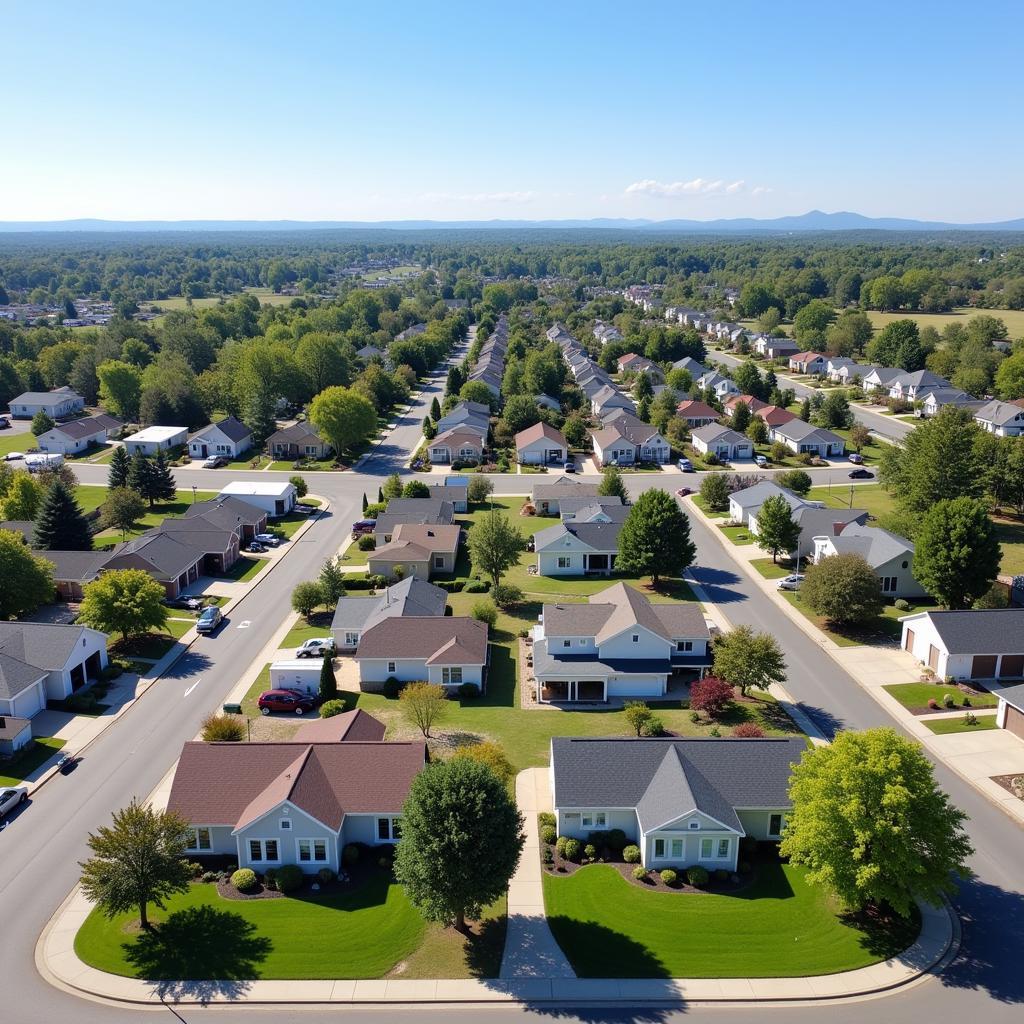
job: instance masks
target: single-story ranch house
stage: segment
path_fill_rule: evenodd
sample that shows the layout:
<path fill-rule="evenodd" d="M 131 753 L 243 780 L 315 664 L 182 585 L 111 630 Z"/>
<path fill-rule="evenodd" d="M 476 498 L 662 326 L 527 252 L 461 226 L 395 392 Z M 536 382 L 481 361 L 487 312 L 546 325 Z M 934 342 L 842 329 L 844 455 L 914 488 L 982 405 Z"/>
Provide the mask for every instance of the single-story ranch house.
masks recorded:
<path fill-rule="evenodd" d="M 902 648 L 934 671 L 939 678 L 990 680 L 1024 678 L 1024 608 L 955 610 L 951 611 L 929 611 L 902 617 Z"/>
<path fill-rule="evenodd" d="M 550 482 L 534 483 L 532 491 L 532 499 L 538 515 L 543 516 L 559 515 L 559 501 L 563 498 L 581 498 L 594 499 L 598 497 L 599 484 L 585 484 L 569 477 L 562 476 Z"/>
<path fill-rule="evenodd" d="M 202 459 L 212 456 L 220 456 L 233 459 L 237 458 L 252 446 L 252 430 L 233 416 L 228 416 L 203 428 L 192 435 L 188 442 L 188 450 L 191 458 Z"/>
<path fill-rule="evenodd" d="M 110 433 L 120 430 L 122 425 L 120 421 L 104 413 L 93 416 L 69 420 L 38 436 L 36 444 L 41 451 L 49 453 L 57 453 L 68 456 L 87 451 L 92 446 L 106 444 Z"/>
<path fill-rule="evenodd" d="M 796 453 L 808 453 L 823 458 L 843 456 L 845 452 L 845 442 L 843 438 L 831 431 L 821 427 L 816 427 L 798 418 L 795 418 L 770 428 L 770 436 L 773 441 L 780 441 Z"/>
<path fill-rule="evenodd" d="M 562 433 L 549 424 L 541 421 L 517 433 L 514 439 L 517 461 L 529 465 L 542 465 L 565 462 L 568 456 L 568 445 Z"/>
<path fill-rule="evenodd" d="M 187 431 L 186 427 L 168 426 L 149 426 L 124 439 L 124 445 L 129 454 L 141 454 L 145 456 L 153 456 L 158 452 L 185 445 L 187 440 Z"/>
<path fill-rule="evenodd" d="M 749 837 L 763 841 L 780 839 L 791 804 L 788 793 L 792 765 L 798 762 L 807 745 L 803 738 L 722 739 L 712 738 L 554 738 L 551 742 L 551 783 L 558 834 L 585 840 L 590 832 L 619 828 L 640 848 L 642 865 L 651 869 L 700 865 L 708 869 L 737 870 L 740 838 Z"/>
<path fill-rule="evenodd" d="M 279 460 L 297 460 L 305 458 L 320 460 L 325 459 L 332 451 L 331 445 L 322 439 L 308 422 L 300 422 L 276 431 L 267 438 L 266 449 L 270 455 Z"/>
<path fill-rule="evenodd" d="M 394 576 L 396 566 L 402 566 L 405 576 L 413 576 L 425 581 L 436 573 L 447 574 L 454 573 L 462 528 L 457 525 L 435 525 L 402 523 L 395 527 L 391 541 L 380 546 L 368 555 L 368 569 L 371 575 Z"/>
<path fill-rule="evenodd" d="M 72 415 L 84 409 L 86 400 L 70 388 L 66 387 L 47 392 L 25 392 L 11 399 L 9 405 L 10 413 L 13 418 L 32 419 L 40 410 L 55 420 Z"/>
<path fill-rule="evenodd" d="M 270 517 L 278 517 L 286 515 L 293 510 L 297 502 L 297 492 L 295 486 L 287 481 L 271 481 L 265 482 L 235 481 L 224 487 L 220 492 L 219 497 L 233 497 L 262 509 Z"/>
<path fill-rule="evenodd" d="M 358 647 L 362 633 L 386 618 L 406 616 L 444 616 L 448 596 L 444 590 L 423 580 L 410 576 L 387 588 L 381 594 L 370 597 L 344 596 L 338 602 L 331 626 L 331 633 L 339 650 L 353 650 Z"/>
<path fill-rule="evenodd" d="M 534 536 L 538 575 L 547 577 L 597 575 L 611 575 L 618 551 L 622 520 L 612 522 L 602 515 L 603 521 L 572 518 L 537 532 Z"/>

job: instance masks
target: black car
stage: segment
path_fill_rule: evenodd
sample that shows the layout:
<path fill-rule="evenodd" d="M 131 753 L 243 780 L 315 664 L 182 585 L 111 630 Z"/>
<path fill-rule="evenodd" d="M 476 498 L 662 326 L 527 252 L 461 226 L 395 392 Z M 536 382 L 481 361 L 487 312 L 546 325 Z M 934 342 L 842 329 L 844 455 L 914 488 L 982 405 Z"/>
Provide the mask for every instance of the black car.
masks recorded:
<path fill-rule="evenodd" d="M 165 599 L 163 603 L 170 608 L 196 611 L 202 608 L 203 604 L 201 599 L 194 597 L 179 597 Z"/>
<path fill-rule="evenodd" d="M 849 472 L 848 477 L 851 479 L 874 479 L 874 474 L 866 469 L 860 468 Z"/>

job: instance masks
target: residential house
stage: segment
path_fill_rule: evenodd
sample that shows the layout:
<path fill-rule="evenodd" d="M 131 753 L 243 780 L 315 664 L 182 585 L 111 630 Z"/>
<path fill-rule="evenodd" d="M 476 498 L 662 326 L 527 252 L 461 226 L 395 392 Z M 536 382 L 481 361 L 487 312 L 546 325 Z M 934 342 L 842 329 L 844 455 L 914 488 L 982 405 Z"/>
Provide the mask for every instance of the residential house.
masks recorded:
<path fill-rule="evenodd" d="M 424 333 L 427 329 L 427 323 L 416 323 L 405 329 L 396 335 L 394 340 L 398 342 L 410 340 Z"/>
<path fill-rule="evenodd" d="M 538 407 L 547 409 L 559 413 L 561 412 L 561 405 L 557 400 L 545 394 L 533 395 L 533 400 Z"/>
<path fill-rule="evenodd" d="M 47 392 L 25 392 L 11 399 L 9 403 L 10 415 L 14 418 L 31 419 L 39 412 L 44 412 L 54 421 L 73 415 L 85 408 L 85 399 L 67 387 Z"/>
<path fill-rule="evenodd" d="M 636 407 L 632 400 L 610 384 L 603 384 L 594 394 L 591 398 L 591 406 L 593 414 L 602 419 L 614 410 L 623 410 L 630 413 L 635 413 Z"/>
<path fill-rule="evenodd" d="M 455 475 L 447 475 L 442 484 L 435 484 L 429 485 L 430 497 L 438 500 L 450 502 L 455 513 L 466 513 L 468 509 L 468 494 L 469 484 L 467 476 Z"/>
<path fill-rule="evenodd" d="M 754 454 L 754 444 L 750 439 L 734 430 L 719 423 L 710 423 L 691 432 L 691 443 L 696 450 L 703 454 L 714 454 L 719 460 L 729 462 L 742 459 L 752 459 Z"/>
<path fill-rule="evenodd" d="M 84 595 L 84 587 L 99 577 L 111 556 L 111 551 L 80 551 L 46 550 L 34 552 L 50 563 L 58 598 L 65 601 L 80 601 Z M 25 538 L 26 544 L 31 544 L 34 524 L 28 523 L 29 529 Z"/>
<path fill-rule="evenodd" d="M 983 430 L 1001 437 L 1016 436 L 1024 434 L 1024 408 L 1014 403 L 992 400 L 985 404 L 975 413 L 974 420 Z"/>
<path fill-rule="evenodd" d="M 431 464 L 478 463 L 483 460 L 484 439 L 479 432 L 466 426 L 452 428 L 438 435 L 428 443 L 428 452 Z"/>
<path fill-rule="evenodd" d="M 556 463 L 564 463 L 568 457 L 568 445 L 563 434 L 548 423 L 541 421 L 517 433 L 514 439 L 517 461 L 529 465 L 546 465 Z"/>
<path fill-rule="evenodd" d="M 0 621 L 0 715 L 16 718 L 30 719 L 45 708 L 48 700 L 61 701 L 82 688 L 91 680 L 96 680 L 108 663 L 107 649 L 108 635 L 82 625 Z"/>
<path fill-rule="evenodd" d="M 857 366 L 856 362 L 852 358 L 835 356 L 828 358 L 825 367 L 825 375 L 831 380 L 835 382 L 839 380 L 839 372 L 845 368 Z M 864 371 L 872 369 L 868 367 Z"/>
<path fill-rule="evenodd" d="M 642 374 L 648 376 L 653 383 L 664 383 L 664 373 L 658 365 L 646 357 L 633 353 L 629 353 L 620 357 L 617 361 L 618 368 L 620 373 Z"/>
<path fill-rule="evenodd" d="M 240 866 L 262 873 L 285 864 L 296 864 L 309 874 L 324 868 L 343 871 L 342 851 L 347 844 L 360 843 L 369 846 L 395 843 L 400 835 L 401 812 L 413 780 L 428 760 L 425 742 L 319 742 L 185 743 L 176 767 L 166 808 L 189 823 L 189 858 L 227 857 Z"/>
<path fill-rule="evenodd" d="M 605 702 L 611 698 L 666 697 L 670 677 L 682 673 L 703 675 L 712 662 L 709 650 L 710 633 L 698 603 L 652 604 L 642 593 L 622 582 L 590 596 L 587 604 L 544 604 L 539 624 L 533 628 L 534 674 L 539 702 Z"/>
<path fill-rule="evenodd" d="M 611 575 L 618 552 L 618 540 L 622 525 L 622 520 L 616 522 L 581 519 L 574 517 L 537 532 L 534 536 L 538 575 L 547 577 L 597 575 Z"/>
<path fill-rule="evenodd" d="M 306 459 L 323 460 L 331 454 L 333 447 L 318 434 L 307 420 L 277 430 L 267 438 L 266 449 L 271 456 L 278 460 L 286 461 Z"/>
<path fill-rule="evenodd" d="M 363 631 L 355 657 L 359 669 L 360 687 L 365 692 L 382 692 L 388 679 L 395 679 L 399 682 L 427 681 L 455 689 L 464 684 L 472 684 L 482 690 L 485 684 L 484 673 L 488 658 L 488 626 L 484 623 L 465 616 L 397 616 L 386 618 Z"/>
<path fill-rule="evenodd" d="M 692 379 L 695 380 L 703 376 L 708 372 L 707 368 L 691 357 L 688 356 L 676 361 L 672 365 L 672 369 L 683 369 L 690 373 Z"/>
<path fill-rule="evenodd" d="M 894 381 L 905 373 L 901 369 L 881 366 L 872 366 L 866 373 L 862 374 L 861 385 L 864 391 L 869 393 L 877 390 L 887 392 Z"/>
<path fill-rule="evenodd" d="M 998 691 L 998 700 L 996 720 L 997 727 L 1004 729 L 1024 740 L 1024 684 L 1004 688 Z"/>
<path fill-rule="evenodd" d="M 235 481 L 222 488 L 218 497 L 234 497 L 262 509 L 272 518 L 284 516 L 291 512 L 297 503 L 297 492 L 294 485 L 286 481 L 255 482 L 251 481 Z"/>
<path fill-rule="evenodd" d="M 591 832 L 619 828 L 630 842 L 639 846 L 642 866 L 652 870 L 698 866 L 736 872 L 741 839 L 768 841 L 780 839 L 792 806 L 788 787 L 793 765 L 800 761 L 806 745 L 802 737 L 746 739 L 707 738 L 582 738 L 554 737 L 551 742 L 551 781 L 557 833 L 586 841 Z"/>
<path fill-rule="evenodd" d="M 819 375 L 825 372 L 828 357 L 812 351 L 796 352 L 788 358 L 789 370 L 805 374 Z"/>
<path fill-rule="evenodd" d="M 303 721 L 291 738 L 292 743 L 332 743 L 357 741 L 368 742 L 383 742 L 386 730 L 385 724 L 359 708 L 325 718 L 315 718 Z"/>
<path fill-rule="evenodd" d="M 912 402 L 921 394 L 935 388 L 946 388 L 950 386 L 950 381 L 928 370 L 920 370 L 909 373 L 902 373 L 891 381 L 889 385 L 889 394 L 891 398 Z"/>
<path fill-rule="evenodd" d="M 722 414 L 705 402 L 697 400 L 683 400 L 677 407 L 677 415 L 686 421 L 691 429 L 711 424 L 716 423 Z"/>
<path fill-rule="evenodd" d="M 597 320 L 592 332 L 595 339 L 603 345 L 623 339 L 621 333 L 618 328 L 613 325 Z"/>
<path fill-rule="evenodd" d="M 751 413 L 755 413 L 761 409 L 767 407 L 767 404 L 753 395 L 745 394 L 743 395 L 730 395 L 723 402 L 723 408 L 730 414 L 735 413 L 736 406 L 741 403 L 745 404 Z"/>
<path fill-rule="evenodd" d="M 593 515 L 595 509 L 600 510 L 608 515 L 607 521 L 616 521 L 620 518 L 616 510 L 622 510 L 622 520 L 628 512 L 628 508 L 617 494 L 616 496 L 596 496 L 562 497 L 559 503 L 558 514 L 562 520 L 573 519 L 579 514 L 582 520 Z"/>
<path fill-rule="evenodd" d="M 122 425 L 120 421 L 105 414 L 69 420 L 38 436 L 35 443 L 41 451 L 69 456 L 87 451 L 90 447 L 106 444 L 110 433 L 119 431 Z"/>
<path fill-rule="evenodd" d="M 824 459 L 843 456 L 845 452 L 845 442 L 842 437 L 825 428 L 815 426 L 798 418 L 794 418 L 771 427 L 769 436 L 774 441 L 780 441 L 797 454 L 806 452 Z"/>
<path fill-rule="evenodd" d="M 852 522 L 843 527 L 837 535 L 813 537 L 814 550 L 811 558 L 815 564 L 828 557 L 852 553 L 862 556 L 879 577 L 881 593 L 892 598 L 919 598 L 926 595 L 926 591 L 913 575 L 914 544 L 907 539 L 883 529 Z"/>
<path fill-rule="evenodd" d="M 958 611 L 928 611 L 902 617 L 901 647 L 923 664 L 931 668 L 938 678 L 951 678 L 955 680 L 983 680 L 1018 679 L 1024 677 L 1024 608 L 978 609 Z"/>
<path fill-rule="evenodd" d="M 722 401 L 730 394 L 738 394 L 739 390 L 733 381 L 718 370 L 711 370 L 697 379 L 697 386 L 706 391 L 710 390 L 716 398 Z"/>
<path fill-rule="evenodd" d="M 382 358 L 385 354 L 383 350 L 373 345 L 367 344 L 358 349 L 355 354 L 358 359 L 364 362 L 368 362 L 374 359 Z"/>
<path fill-rule="evenodd" d="M 624 411 L 603 420 L 601 429 L 590 431 L 596 463 L 601 466 L 609 464 L 622 465 L 632 465 L 638 463 L 665 464 L 671 459 L 671 447 L 655 427 Z"/>
<path fill-rule="evenodd" d="M 207 573 L 207 556 L 214 562 L 229 559 L 232 551 L 232 542 L 222 533 L 215 534 L 218 543 L 225 543 L 228 547 L 220 553 L 208 551 L 208 536 L 193 538 L 187 535 L 166 533 L 159 530 L 151 530 L 138 537 L 115 546 L 101 565 L 99 572 L 127 569 L 140 569 L 148 573 L 153 579 L 162 584 L 169 598 L 176 598 Z M 233 553 L 237 557 L 237 545 L 233 545 Z M 65 584 L 70 587 L 74 581 L 69 581 Z M 66 560 L 68 553 L 62 553 Z"/>
<path fill-rule="evenodd" d="M 772 428 L 787 423 L 796 417 L 789 410 L 779 406 L 773 405 L 768 405 L 754 411 L 754 415 L 763 420 L 768 427 L 770 436 Z"/>
<path fill-rule="evenodd" d="M 984 400 L 980 400 L 957 388 L 936 388 L 927 391 L 920 400 L 915 414 L 923 418 L 929 418 L 935 416 L 944 408 L 948 406 L 970 409 L 975 414 L 987 404 Z"/>
<path fill-rule="evenodd" d="M 425 580 L 437 573 L 454 574 L 462 527 L 455 525 L 445 525 L 401 523 L 394 527 L 392 539 L 368 554 L 368 570 L 371 575 L 380 575 L 390 578 L 396 575 L 396 567 L 401 566 L 405 576 L 413 576 Z"/>
<path fill-rule="evenodd" d="M 252 430 L 233 416 L 228 416 L 201 429 L 192 435 L 188 441 L 188 451 L 192 458 L 203 459 L 212 456 L 221 456 L 235 460 L 252 446 Z"/>
<path fill-rule="evenodd" d="M 486 404 L 469 401 L 460 401 L 445 415 L 435 424 L 439 435 L 456 428 L 462 428 L 471 429 L 480 436 L 481 441 L 485 440 L 489 429 L 490 407 Z"/>
<path fill-rule="evenodd" d="M 559 501 L 568 498 L 573 499 L 584 498 L 590 500 L 598 497 L 598 485 L 582 482 L 573 478 L 562 476 L 550 482 L 538 482 L 533 484 L 532 493 L 532 502 L 538 516 L 554 516 L 560 514 Z"/>
<path fill-rule="evenodd" d="M 847 387 L 862 384 L 866 377 L 870 376 L 873 370 L 878 369 L 870 364 L 860 364 L 850 361 L 840 366 L 835 372 L 828 375 L 830 379 Z"/>
<path fill-rule="evenodd" d="M 166 452 L 174 448 L 185 445 L 187 441 L 187 431 L 186 427 L 168 426 L 149 426 L 125 438 L 123 444 L 129 454 L 141 454 L 145 456 L 153 456 L 158 452 L 162 451 Z"/>
<path fill-rule="evenodd" d="M 31 721 L 25 718 L 18 718 L 5 715 L 0 717 L 0 759 L 13 757 L 16 753 L 29 745 L 33 739 Z M 0 692 L 2 692 L 2 682 L 0 682 Z"/>
<path fill-rule="evenodd" d="M 754 343 L 754 350 L 768 359 L 787 359 L 798 352 L 798 347 L 791 339 L 776 337 L 758 337 Z"/>
<path fill-rule="evenodd" d="M 450 501 L 432 497 L 425 498 L 396 498 L 389 500 L 384 513 L 377 517 L 374 533 L 378 546 L 391 541 L 394 530 L 399 525 L 404 523 L 423 525 L 452 525 L 454 517 L 454 507 Z"/>
<path fill-rule="evenodd" d="M 407 576 L 401 581 L 386 588 L 383 593 L 372 596 L 346 596 L 339 599 L 331 625 L 331 633 L 339 650 L 351 651 L 358 647 L 363 632 L 384 619 L 397 616 L 444 616 L 448 595 L 442 589 L 414 576 Z"/>

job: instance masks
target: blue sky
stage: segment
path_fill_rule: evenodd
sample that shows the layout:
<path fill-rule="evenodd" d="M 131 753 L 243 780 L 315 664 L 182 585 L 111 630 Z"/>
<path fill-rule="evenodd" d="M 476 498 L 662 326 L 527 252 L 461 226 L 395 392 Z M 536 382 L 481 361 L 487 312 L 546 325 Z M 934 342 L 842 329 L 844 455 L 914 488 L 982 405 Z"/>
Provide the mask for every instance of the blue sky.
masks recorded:
<path fill-rule="evenodd" d="M 778 216 L 814 208 L 965 221 L 1024 217 L 1021 40 L 1024 6 L 1018 3 L 777 3 L 547 3 L 379 2 L 180 2 L 173 4 L 47 2 L 4 5 L 0 92 L 6 99 L 6 140 L 0 153 L 0 219 L 163 218 L 429 219 Z"/>

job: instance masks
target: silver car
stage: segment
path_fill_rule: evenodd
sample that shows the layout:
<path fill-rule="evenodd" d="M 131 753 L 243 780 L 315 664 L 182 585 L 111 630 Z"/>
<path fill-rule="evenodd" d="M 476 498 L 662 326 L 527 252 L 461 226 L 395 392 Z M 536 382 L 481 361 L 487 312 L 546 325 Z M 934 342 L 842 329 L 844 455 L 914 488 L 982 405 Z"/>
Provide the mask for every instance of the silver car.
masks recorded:
<path fill-rule="evenodd" d="M 791 574 L 779 580 L 778 587 L 781 590 L 798 591 L 805 578 L 803 574 Z"/>
<path fill-rule="evenodd" d="M 28 798 L 28 786 L 18 786 L 5 789 L 0 792 L 0 819 L 16 807 L 26 802 Z"/>

